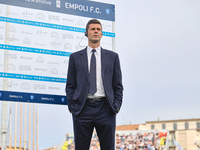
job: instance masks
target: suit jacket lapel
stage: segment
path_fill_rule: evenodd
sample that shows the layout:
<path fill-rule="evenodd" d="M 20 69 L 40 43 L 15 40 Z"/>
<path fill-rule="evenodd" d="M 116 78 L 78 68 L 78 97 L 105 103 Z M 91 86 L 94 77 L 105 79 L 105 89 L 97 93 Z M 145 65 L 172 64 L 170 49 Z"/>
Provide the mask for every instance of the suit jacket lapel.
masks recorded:
<path fill-rule="evenodd" d="M 88 65 L 87 51 L 87 46 L 85 49 L 81 51 L 80 56 L 81 61 L 86 74 L 87 78 L 89 78 Z"/>
<path fill-rule="evenodd" d="M 102 79 L 104 79 L 104 72 L 106 67 L 107 61 L 107 53 L 102 47 L 101 49 L 101 69 L 102 75 Z"/>

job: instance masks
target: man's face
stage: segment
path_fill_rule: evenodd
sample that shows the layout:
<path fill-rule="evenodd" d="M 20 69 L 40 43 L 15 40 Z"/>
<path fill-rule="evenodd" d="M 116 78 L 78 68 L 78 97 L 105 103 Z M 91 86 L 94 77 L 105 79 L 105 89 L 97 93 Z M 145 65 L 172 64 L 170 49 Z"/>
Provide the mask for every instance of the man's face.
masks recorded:
<path fill-rule="evenodd" d="M 100 42 L 101 39 L 103 34 L 102 32 L 102 28 L 100 24 L 90 24 L 88 30 L 88 35 L 87 35 L 90 42 L 92 43 L 96 43 Z"/>

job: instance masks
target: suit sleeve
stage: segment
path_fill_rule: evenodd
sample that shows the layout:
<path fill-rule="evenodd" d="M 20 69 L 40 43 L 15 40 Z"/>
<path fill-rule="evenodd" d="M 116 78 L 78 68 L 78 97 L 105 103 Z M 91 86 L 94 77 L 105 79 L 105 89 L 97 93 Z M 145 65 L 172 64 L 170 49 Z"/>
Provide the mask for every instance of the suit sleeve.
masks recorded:
<path fill-rule="evenodd" d="M 120 109 L 122 104 L 123 92 L 122 78 L 122 74 L 121 71 L 119 58 L 118 53 L 115 58 L 114 69 L 113 79 L 113 83 L 114 99 L 115 104 L 117 107 L 117 111 L 118 113 Z"/>
<path fill-rule="evenodd" d="M 76 78 L 76 70 L 74 61 L 73 56 L 73 54 L 71 55 L 70 56 L 68 68 L 67 80 L 66 87 L 66 92 L 68 103 L 68 108 L 70 112 L 73 111 L 74 103 L 72 98 L 77 85 Z"/>

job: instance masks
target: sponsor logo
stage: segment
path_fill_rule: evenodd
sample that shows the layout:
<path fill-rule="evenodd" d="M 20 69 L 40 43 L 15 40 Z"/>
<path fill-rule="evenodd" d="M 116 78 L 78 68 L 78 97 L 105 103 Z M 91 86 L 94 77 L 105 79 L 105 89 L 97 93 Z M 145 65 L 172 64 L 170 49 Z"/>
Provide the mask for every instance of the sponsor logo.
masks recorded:
<path fill-rule="evenodd" d="M 47 32 L 42 30 L 37 30 L 36 34 L 41 35 L 39 36 L 43 36 L 47 35 Z"/>
<path fill-rule="evenodd" d="M 74 20 L 72 19 L 67 18 L 63 18 L 63 21 L 70 22 L 74 22 Z"/>
<path fill-rule="evenodd" d="M 42 57 L 38 57 L 36 60 L 36 62 L 40 63 L 44 63 L 44 61 Z"/>
<path fill-rule="evenodd" d="M 31 66 L 20 65 L 19 68 L 20 71 L 24 71 L 22 70 L 27 71 L 31 71 Z"/>
<path fill-rule="evenodd" d="M 110 29 L 112 27 L 111 24 L 105 23 L 103 23 L 102 26 L 103 29 Z"/>
<path fill-rule="evenodd" d="M 17 87 L 18 84 L 17 83 L 13 83 L 12 81 L 10 82 L 8 82 L 6 83 L 7 87 L 11 88 L 12 87 Z"/>
<path fill-rule="evenodd" d="M 45 44 L 36 42 L 35 45 L 42 46 L 48 46 Z"/>
<path fill-rule="evenodd" d="M 109 15 L 110 13 L 110 9 L 106 9 L 106 14 Z"/>
<path fill-rule="evenodd" d="M 19 38 L 15 38 L 14 36 L 12 37 L 7 37 L 7 40 L 10 41 L 19 41 Z"/>
<path fill-rule="evenodd" d="M 66 43 L 64 46 L 64 49 L 72 49 L 72 45 L 70 43 Z"/>
<path fill-rule="evenodd" d="M 54 68 L 51 70 L 51 74 L 58 74 L 58 71 Z"/>
<path fill-rule="evenodd" d="M 61 7 L 60 3 L 61 5 L 60 0 L 56 0 L 56 7 L 60 8 Z"/>
<path fill-rule="evenodd" d="M 10 32 L 16 32 L 16 29 L 12 26 L 10 26 L 8 30 Z"/>
<path fill-rule="evenodd" d="M 61 46 L 61 43 L 59 43 L 55 41 L 54 41 L 49 44 L 53 47 L 57 47 Z"/>
<path fill-rule="evenodd" d="M 58 62 L 54 62 L 51 61 L 47 63 L 50 64 L 54 64 L 59 65 L 59 63 Z"/>
<path fill-rule="evenodd" d="M 91 7 L 83 5 L 76 4 L 72 3 L 65 2 L 65 7 L 66 9 L 70 9 L 82 11 L 94 13 L 101 14 L 100 10 L 97 6 L 96 8 L 91 6 Z"/>
<path fill-rule="evenodd" d="M 24 56 L 20 56 L 20 59 L 31 60 L 34 58 L 32 57 Z"/>
<path fill-rule="evenodd" d="M 49 5 L 51 5 L 51 1 L 41 0 L 24 0 L 28 2 L 39 3 Z"/>
<path fill-rule="evenodd" d="M 77 23 L 79 25 L 84 25 L 84 21 L 83 23 L 82 19 L 79 19 Z"/>
<path fill-rule="evenodd" d="M 3 40 L 3 35 L 0 35 L 0 40 Z"/>
<path fill-rule="evenodd" d="M 58 87 L 49 87 L 49 90 L 60 90 L 62 88 Z"/>
<path fill-rule="evenodd" d="M 0 8 L 0 13 L 2 13 L 2 10 Z"/>
<path fill-rule="evenodd" d="M 0 26 L 0 29 L 4 29 L 4 26 Z"/>
<path fill-rule="evenodd" d="M 76 44 L 75 49 L 78 50 L 82 49 L 87 46 L 85 45 L 77 45 Z"/>
<path fill-rule="evenodd" d="M 35 0 L 37 4 L 38 3 L 39 3 L 51 5 L 51 1 L 41 0 Z M 32 1 L 33 1 L 34 0 L 32 0 Z"/>
<path fill-rule="evenodd" d="M 32 101 L 34 99 L 34 95 L 31 95 L 30 98 Z"/>
<path fill-rule="evenodd" d="M 31 41 L 27 38 L 26 37 L 23 41 L 24 44 L 31 44 Z"/>
<path fill-rule="evenodd" d="M 46 72 L 47 70 L 48 69 L 40 68 L 35 68 L 35 71 L 41 71 Z"/>
<path fill-rule="evenodd" d="M 54 101 L 54 98 L 41 97 L 41 100 Z"/>
<path fill-rule="evenodd" d="M 9 95 L 9 98 L 17 98 L 17 99 L 21 98 L 22 100 L 23 96 L 17 95 Z"/>
<path fill-rule="evenodd" d="M 5 58 L 8 59 L 8 58 L 11 59 L 17 59 L 17 54 L 7 54 L 9 53 L 5 54 Z"/>
<path fill-rule="evenodd" d="M 52 32 L 50 36 L 52 37 L 50 38 L 59 38 L 59 34 L 56 32 Z"/>
<path fill-rule="evenodd" d="M 35 89 L 33 90 L 45 90 L 45 85 L 38 84 L 34 84 L 33 88 Z"/>
<path fill-rule="evenodd" d="M 15 70 L 15 66 L 12 64 L 8 64 L 7 67 L 8 70 Z"/>
<path fill-rule="evenodd" d="M 26 17 L 29 17 L 33 16 L 33 13 L 32 13 L 28 11 L 24 11 L 23 13 L 22 11 L 22 15 Z"/>
<path fill-rule="evenodd" d="M 45 20 L 45 18 L 44 14 L 40 13 L 38 14 L 37 14 L 36 18 L 38 19 Z"/>
<path fill-rule="evenodd" d="M 69 39 L 73 39 L 73 34 L 67 34 L 63 33 L 62 36 L 63 39 L 67 39 L 65 38 Z"/>
<path fill-rule="evenodd" d="M 60 21 L 60 20 L 59 16 L 49 15 L 48 14 L 48 18 L 49 20 Z"/>
<path fill-rule="evenodd" d="M 0 93 L 0 98 L 2 95 L 2 93 Z"/>
<path fill-rule="evenodd" d="M 31 32 L 27 32 L 22 30 L 20 33 L 23 34 L 33 34 Z"/>
<path fill-rule="evenodd" d="M 61 98 L 61 101 L 64 102 L 65 100 L 65 98 Z"/>
<path fill-rule="evenodd" d="M 29 90 L 30 89 L 30 85 L 28 83 L 24 83 L 21 85 L 21 89 L 28 89 Z"/>

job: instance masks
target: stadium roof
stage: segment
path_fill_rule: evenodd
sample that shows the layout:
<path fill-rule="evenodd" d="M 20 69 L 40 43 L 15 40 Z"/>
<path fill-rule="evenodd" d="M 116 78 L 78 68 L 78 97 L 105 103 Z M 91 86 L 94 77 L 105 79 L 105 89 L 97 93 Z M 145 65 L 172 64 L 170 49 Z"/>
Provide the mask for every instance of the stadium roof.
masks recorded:
<path fill-rule="evenodd" d="M 140 124 L 135 124 L 131 125 L 122 125 L 116 126 L 116 130 L 118 131 L 125 130 L 138 130 L 139 125 L 142 125 Z"/>

